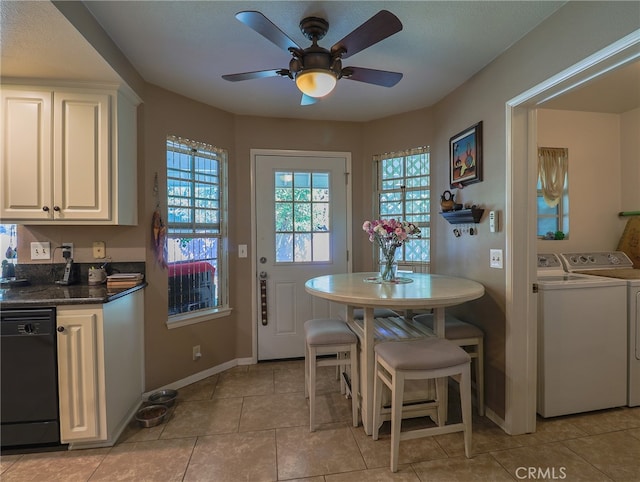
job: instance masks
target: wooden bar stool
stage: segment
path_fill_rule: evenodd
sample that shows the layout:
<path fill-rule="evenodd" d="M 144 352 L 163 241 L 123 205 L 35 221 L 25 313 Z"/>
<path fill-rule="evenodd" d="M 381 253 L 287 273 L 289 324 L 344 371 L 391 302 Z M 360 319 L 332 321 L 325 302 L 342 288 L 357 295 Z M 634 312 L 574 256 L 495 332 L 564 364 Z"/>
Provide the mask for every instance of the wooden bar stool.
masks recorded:
<path fill-rule="evenodd" d="M 373 439 L 377 441 L 380 426 L 382 422 L 382 389 L 384 383 L 391 391 L 391 448 L 390 465 L 392 473 L 397 471 L 400 441 L 462 431 L 464 435 L 465 454 L 468 459 L 471 454 L 472 420 L 471 409 L 470 366 L 469 354 L 454 343 L 445 339 L 435 337 L 401 342 L 384 342 L 375 345 L 374 417 L 373 424 Z M 438 426 L 401 432 L 401 428 L 405 380 L 428 380 L 450 376 L 460 384 L 462 423 L 445 425 L 443 405 L 439 403 L 441 395 L 436 388 L 436 400 L 434 404 L 437 408 Z"/>
<path fill-rule="evenodd" d="M 359 419 L 359 406 L 358 402 L 359 384 L 359 375 L 357 363 L 357 337 L 343 320 L 335 319 L 312 319 L 305 322 L 304 326 L 305 332 L 305 396 L 309 398 L 310 416 L 310 432 L 315 431 L 316 370 L 317 367 L 326 366 L 342 366 L 347 364 L 350 368 L 350 381 L 344 384 L 347 390 L 347 395 L 351 395 L 353 426 L 357 428 Z M 335 358 L 325 357 L 317 358 L 321 355 L 336 355 Z"/>
<path fill-rule="evenodd" d="M 449 314 L 445 314 L 445 338 L 455 343 L 459 346 L 465 349 L 470 356 L 474 365 L 475 371 L 475 382 L 477 409 L 479 415 L 483 417 L 485 413 L 484 400 L 484 351 L 483 344 L 484 334 L 482 330 L 473 324 L 463 321 Z M 434 329 L 434 318 L 432 314 L 421 314 L 413 317 L 413 321 L 427 327 L 433 331 Z"/>

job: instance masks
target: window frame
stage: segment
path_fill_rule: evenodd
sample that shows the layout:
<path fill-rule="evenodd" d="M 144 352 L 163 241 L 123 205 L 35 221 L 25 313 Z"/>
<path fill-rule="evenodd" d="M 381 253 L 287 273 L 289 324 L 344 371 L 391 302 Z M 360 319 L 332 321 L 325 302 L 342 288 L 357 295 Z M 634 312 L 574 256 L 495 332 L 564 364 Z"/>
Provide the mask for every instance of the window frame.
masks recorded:
<path fill-rule="evenodd" d="M 330 171 L 325 169 L 287 169 L 274 171 L 275 200 L 274 211 L 276 224 L 274 228 L 274 246 L 276 247 L 274 255 L 275 264 L 280 266 L 291 265 L 324 265 L 332 263 L 335 253 L 330 249 L 328 241 L 334 230 L 333 226 L 322 229 L 314 227 L 314 216 L 317 212 L 314 207 L 324 207 L 327 216 L 330 220 L 329 209 L 331 203 L 329 199 L 333 188 L 330 182 Z M 296 236 L 309 236 L 310 252 L 311 259 L 297 259 Z M 291 259 L 279 259 L 280 252 L 278 240 L 278 235 L 291 236 Z M 290 205 L 291 209 L 291 219 L 289 229 L 279 226 L 281 219 L 279 206 Z M 327 196 L 326 200 L 315 199 L 315 194 L 322 189 L 315 184 L 316 175 L 324 175 L 327 179 L 327 185 L 324 189 Z M 308 205 L 309 213 L 309 227 L 305 229 L 298 219 L 298 209 Z M 324 244 L 319 240 L 320 236 L 326 237 L 327 253 L 326 259 L 320 259 L 321 252 L 319 248 L 316 253 L 315 245 Z M 277 185 L 279 175 L 291 176 L 291 187 Z M 308 176 L 309 182 L 308 186 L 298 187 L 296 180 L 301 176 Z M 298 199 L 297 194 L 308 190 L 309 194 L 308 199 Z M 291 189 L 291 198 L 281 198 L 282 191 Z"/>
<path fill-rule="evenodd" d="M 538 210 L 536 217 L 536 234 L 538 239 L 550 239 L 546 237 L 547 233 L 539 233 L 539 224 L 541 219 L 555 219 L 556 229 L 552 232 L 562 232 L 564 236 L 562 239 L 569 239 L 569 234 L 568 217 L 569 211 L 568 207 L 569 203 L 568 186 L 568 172 L 564 182 L 562 195 L 560 198 L 557 205 L 550 209 L 555 209 L 555 214 L 541 214 Z M 536 203 L 544 202 L 543 193 L 540 185 L 540 181 L 538 178 L 536 189 Z"/>
<path fill-rule="evenodd" d="M 217 278 L 216 289 L 217 304 L 215 306 L 198 310 L 168 315 L 167 327 L 171 329 L 227 316 L 231 313 L 232 309 L 229 305 L 228 256 L 228 151 L 203 142 L 194 141 L 176 136 L 168 135 L 165 144 L 166 149 L 165 170 L 167 182 L 165 197 L 167 204 L 167 213 L 169 213 L 169 183 L 170 179 L 167 164 L 168 156 L 171 151 L 182 153 L 189 153 L 194 161 L 197 151 L 206 152 L 208 157 L 216 160 L 218 164 L 218 170 L 217 175 L 219 180 L 218 195 L 218 214 L 219 218 L 217 223 L 192 223 L 192 231 L 187 233 L 183 223 L 177 224 L 178 233 L 170 233 L 174 224 L 167 218 L 167 242 L 171 239 L 191 235 L 195 238 L 214 238 L 218 239 L 216 252 L 217 261 L 215 277 Z M 219 233 L 198 233 L 198 228 L 205 228 L 215 226 Z M 192 169 L 193 175 L 187 180 L 193 186 L 197 181 L 197 169 Z M 178 144 L 172 147 L 169 143 Z M 194 207 L 193 203 L 188 207 Z"/>
<path fill-rule="evenodd" d="M 412 222 L 421 229 L 421 238 L 426 239 L 427 261 L 404 261 L 406 245 L 401 246 L 402 256 L 398 260 L 399 269 L 417 272 L 429 272 L 431 256 L 431 202 L 432 196 L 431 181 L 430 146 L 423 146 L 402 151 L 392 152 L 374 156 L 374 168 L 373 172 L 374 180 L 374 218 L 379 220 L 383 217 L 380 213 L 381 197 L 382 193 L 401 193 L 402 201 L 402 216 L 398 216 L 401 220 L 405 220 L 407 198 L 405 193 L 413 191 L 428 190 L 428 209 L 423 213 L 427 217 L 427 222 Z M 383 189 L 382 164 L 385 159 L 403 158 L 404 167 L 406 167 L 406 158 L 417 155 L 426 155 L 428 185 L 408 187 L 406 180 L 414 176 L 407 176 L 404 168 L 403 183 L 400 187 L 393 189 Z M 380 258 L 380 248 L 374 243 L 372 253 L 374 264 L 378 265 Z"/>

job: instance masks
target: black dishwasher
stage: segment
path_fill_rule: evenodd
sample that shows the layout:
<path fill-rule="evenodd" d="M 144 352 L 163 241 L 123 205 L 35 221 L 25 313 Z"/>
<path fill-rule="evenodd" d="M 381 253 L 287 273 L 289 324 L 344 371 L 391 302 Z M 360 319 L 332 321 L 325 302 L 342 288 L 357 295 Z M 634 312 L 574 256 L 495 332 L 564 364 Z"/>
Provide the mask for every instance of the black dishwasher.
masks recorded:
<path fill-rule="evenodd" d="M 33 309 L 1 309 L 0 314 L 0 351 L 1 355 L 0 402 L 0 415 L 1 419 L 0 440 L 2 449 L 25 447 L 43 447 L 60 445 L 60 435 L 58 401 L 56 326 L 56 308 L 35 308 Z"/>

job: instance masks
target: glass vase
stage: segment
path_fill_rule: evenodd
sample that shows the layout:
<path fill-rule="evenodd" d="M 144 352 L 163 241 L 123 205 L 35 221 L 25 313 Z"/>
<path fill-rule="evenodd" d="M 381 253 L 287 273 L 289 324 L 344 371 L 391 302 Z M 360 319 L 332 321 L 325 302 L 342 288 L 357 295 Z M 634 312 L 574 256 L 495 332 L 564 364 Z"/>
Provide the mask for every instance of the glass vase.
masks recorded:
<path fill-rule="evenodd" d="M 387 257 L 383 257 L 380 261 L 380 277 L 382 282 L 391 282 L 395 281 L 396 277 L 397 269 L 397 264 L 394 256 L 389 256 Z"/>

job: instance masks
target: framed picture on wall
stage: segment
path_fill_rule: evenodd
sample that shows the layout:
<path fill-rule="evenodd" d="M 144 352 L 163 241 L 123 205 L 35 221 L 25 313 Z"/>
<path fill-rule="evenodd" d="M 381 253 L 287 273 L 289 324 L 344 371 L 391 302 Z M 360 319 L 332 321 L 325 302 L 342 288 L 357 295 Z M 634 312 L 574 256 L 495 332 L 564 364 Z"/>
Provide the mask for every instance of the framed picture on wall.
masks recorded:
<path fill-rule="evenodd" d="M 482 181 L 482 120 L 476 124 L 464 130 L 450 138 L 450 184 L 451 188 L 460 188 L 466 185 Z"/>

